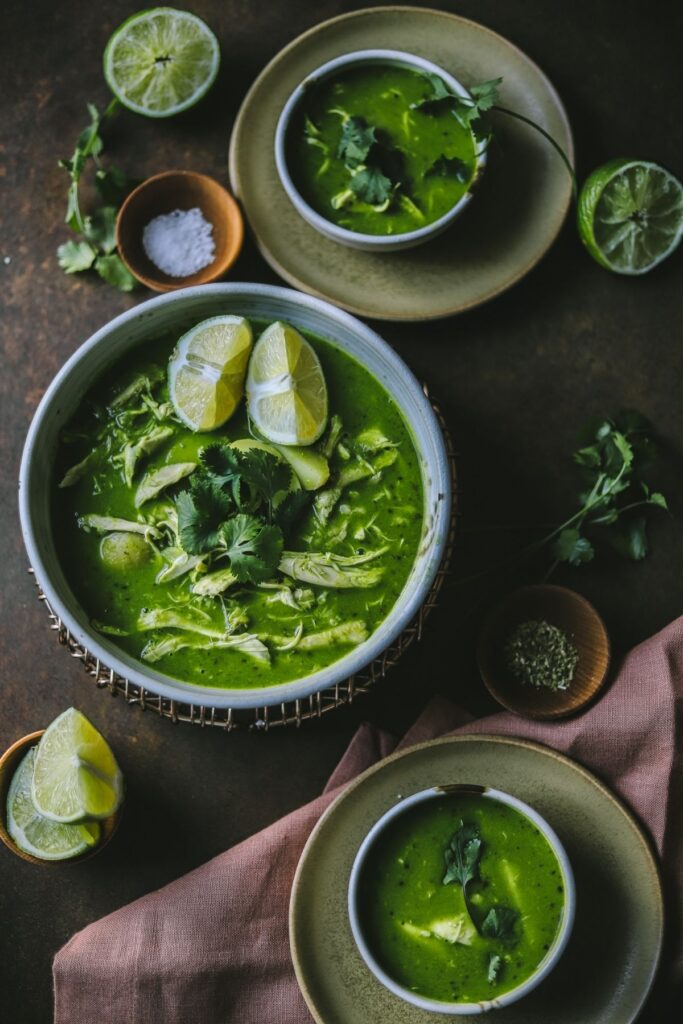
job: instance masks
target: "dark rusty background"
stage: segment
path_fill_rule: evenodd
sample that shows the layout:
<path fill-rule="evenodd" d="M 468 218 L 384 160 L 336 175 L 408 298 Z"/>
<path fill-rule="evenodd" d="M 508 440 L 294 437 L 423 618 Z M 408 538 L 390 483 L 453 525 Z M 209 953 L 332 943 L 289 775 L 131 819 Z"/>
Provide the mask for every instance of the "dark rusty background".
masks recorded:
<path fill-rule="evenodd" d="M 55 247 L 68 237 L 62 222 L 67 178 L 57 166 L 86 120 L 85 103 L 108 101 L 99 58 L 111 31 L 140 1 L 26 0 L 6 5 L 0 48 L 2 110 L 0 276 L 2 283 L 1 528 L 2 612 L 0 747 L 47 723 L 69 704 L 77 705 L 106 733 L 120 758 L 129 789 L 122 830 L 105 853 L 84 865 L 34 868 L 0 849 L 0 1018 L 4 1024 L 46 1024 L 51 1014 L 50 957 L 76 929 L 207 860 L 318 793 L 361 718 L 400 731 L 437 689 L 479 714 L 490 708 L 473 665 L 473 632 L 485 602 L 522 576 L 449 588 L 424 637 L 373 696 L 300 731 L 229 735 L 169 724 L 95 690 L 79 664 L 58 648 L 29 575 L 16 512 L 16 477 L 24 435 L 42 392 L 68 355 L 101 324 L 148 296 L 143 290 L 124 297 L 89 275 L 66 277 L 55 264 Z M 595 565 L 557 573 L 556 579 L 584 592 L 603 612 L 618 655 L 681 613 L 683 381 L 680 254 L 644 279 L 617 278 L 600 269 L 583 252 L 570 221 L 546 259 L 522 284 L 487 307 L 449 321 L 427 325 L 376 325 L 441 400 L 459 452 L 462 525 L 456 556 L 456 577 L 473 573 L 514 549 L 525 534 L 494 529 L 501 524 L 524 525 L 556 521 L 571 511 L 576 483 L 567 457 L 585 416 L 634 406 L 655 420 L 666 450 L 657 481 L 670 498 L 676 518 L 659 514 L 652 528 L 653 553 L 638 566 L 603 557 Z M 615 155 L 643 156 L 680 171 L 681 17 L 632 0 L 562 4 L 537 0 L 470 0 L 440 4 L 498 30 L 535 58 L 561 93 L 575 132 L 580 175 Z M 366 5 L 330 0 L 250 3 L 245 0 L 195 0 L 190 6 L 210 23 L 221 41 L 223 64 L 215 89 L 200 107 L 174 120 L 154 122 L 123 112 L 106 132 L 106 151 L 112 160 L 141 177 L 173 167 L 200 169 L 225 181 L 229 127 L 253 76 L 286 42 L 321 19 Z M 249 241 L 230 279 L 277 281 Z M 667 991 L 660 983 L 660 1000 L 641 1019 L 659 1023 L 675 1019 L 664 1009 Z"/>

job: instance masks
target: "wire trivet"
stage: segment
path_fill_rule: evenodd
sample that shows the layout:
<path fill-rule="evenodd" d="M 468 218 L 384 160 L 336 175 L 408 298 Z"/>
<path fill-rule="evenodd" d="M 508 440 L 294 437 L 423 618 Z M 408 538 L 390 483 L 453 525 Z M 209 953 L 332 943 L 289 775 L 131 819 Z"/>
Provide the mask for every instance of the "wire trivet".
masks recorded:
<path fill-rule="evenodd" d="M 421 639 L 424 623 L 433 608 L 437 605 L 440 592 L 450 567 L 454 545 L 458 514 L 456 458 L 451 437 L 439 406 L 429 395 L 425 385 L 424 390 L 431 403 L 444 435 L 452 483 L 452 503 L 448 537 L 442 560 L 427 596 L 417 615 L 392 644 L 388 647 L 363 670 L 331 688 L 321 690 L 308 697 L 252 709 L 217 708 L 199 704 L 187 703 L 159 696 L 131 682 L 108 667 L 74 638 L 51 606 L 36 579 L 40 600 L 44 602 L 50 621 L 50 628 L 56 632 L 59 643 L 66 647 L 70 655 L 80 661 L 99 689 L 107 689 L 114 697 L 122 697 L 127 704 L 136 706 L 143 711 L 151 711 L 173 722 L 183 722 L 204 727 L 213 726 L 229 732 L 239 728 L 265 732 L 276 726 L 300 726 L 303 721 L 320 717 L 328 712 L 352 702 L 357 696 L 365 693 L 392 668 L 411 644 Z"/>

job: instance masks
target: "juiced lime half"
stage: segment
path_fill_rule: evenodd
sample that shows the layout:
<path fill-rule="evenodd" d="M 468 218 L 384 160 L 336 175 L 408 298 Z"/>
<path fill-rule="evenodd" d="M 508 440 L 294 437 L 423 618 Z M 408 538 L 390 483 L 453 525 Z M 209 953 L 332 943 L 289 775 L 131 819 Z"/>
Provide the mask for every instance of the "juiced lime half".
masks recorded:
<path fill-rule="evenodd" d="M 220 50 L 216 36 L 197 15 L 167 7 L 160 7 L 135 13 L 116 29 L 106 46 L 103 61 L 106 81 L 114 94 L 124 106 L 135 112 L 154 118 L 168 117 L 191 107 L 203 97 L 215 80 L 220 62 Z"/>
<path fill-rule="evenodd" d="M 294 327 L 279 321 L 270 325 L 258 339 L 249 363 L 247 378 L 247 394 L 249 414 L 258 431 L 270 441 L 277 444 L 303 446 L 312 444 L 323 434 L 327 421 L 328 400 L 325 380 L 318 356 L 312 347 Z"/>
<path fill-rule="evenodd" d="M 679 243 L 683 232 L 683 185 L 674 175 L 655 163 L 628 159 L 617 159 L 597 168 L 584 183 L 578 199 L 578 226 L 580 235 L 587 249 L 598 263 L 616 273 L 634 275 L 646 273 L 672 253 Z"/>
<path fill-rule="evenodd" d="M 169 363 L 169 390 L 174 409 L 182 421 L 193 431 L 211 431 L 225 423 L 235 411 L 243 395 L 245 374 L 252 345 L 252 332 L 248 321 L 237 315 L 224 315 L 205 320 L 193 328 L 180 339 Z"/>
<path fill-rule="evenodd" d="M 36 748 L 31 748 L 22 760 L 11 781 L 7 799 L 7 831 L 19 849 L 38 858 L 48 860 L 64 860 L 79 856 L 99 841 L 101 830 L 98 822 L 79 825 L 62 824 L 48 819 L 38 813 L 33 803 L 31 794 Z"/>
<path fill-rule="evenodd" d="M 121 802 L 123 790 L 122 775 L 112 752 L 105 739 L 82 713 L 70 707 L 54 720 L 42 736 L 36 752 L 31 793 L 34 806 L 41 815 L 54 821 L 71 824 L 91 820 L 107 818 L 117 810 Z"/>

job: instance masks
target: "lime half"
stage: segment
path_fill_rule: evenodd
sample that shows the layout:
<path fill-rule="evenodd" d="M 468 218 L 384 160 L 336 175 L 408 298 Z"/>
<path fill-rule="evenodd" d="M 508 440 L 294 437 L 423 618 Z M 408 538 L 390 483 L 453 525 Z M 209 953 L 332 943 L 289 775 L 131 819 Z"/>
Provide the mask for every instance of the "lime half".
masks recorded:
<path fill-rule="evenodd" d="M 247 380 L 248 412 L 258 431 L 268 440 L 276 444 L 304 446 L 314 443 L 322 434 L 326 426 L 328 402 L 325 378 L 317 355 L 312 347 L 294 327 L 278 321 L 270 325 L 257 340 L 249 365 Z"/>
<path fill-rule="evenodd" d="M 581 190 L 578 202 L 578 229 L 585 246 L 597 262 L 616 273 L 634 275 L 646 273 L 673 252 L 680 242 L 683 231 L 683 186 L 677 178 L 656 163 L 618 158 L 598 168 L 588 177 Z"/>
<path fill-rule="evenodd" d="M 100 825 L 96 822 L 80 825 L 61 824 L 48 819 L 38 813 L 32 801 L 31 794 L 36 748 L 32 748 L 24 757 L 12 778 L 7 799 L 7 830 L 19 849 L 38 858 L 46 860 L 63 860 L 79 856 L 98 842 L 100 838 Z"/>
<path fill-rule="evenodd" d="M 171 116 L 196 104 L 214 83 L 220 63 L 220 49 L 215 35 L 201 19 L 193 14 L 168 7 L 161 7 L 135 13 L 116 29 L 106 46 L 103 59 L 105 78 L 113 93 L 124 106 L 137 113 L 156 118 Z"/>
<path fill-rule="evenodd" d="M 247 320 L 237 315 L 224 315 L 202 321 L 179 339 L 169 364 L 169 388 L 171 400 L 178 416 L 192 431 L 211 431 L 225 423 L 235 411 L 243 395 L 245 374 L 252 345 L 252 330 Z"/>
<path fill-rule="evenodd" d="M 121 804 L 123 786 L 121 773 L 113 754 L 105 739 L 82 713 L 70 707 L 54 720 L 42 736 L 36 752 L 31 793 L 34 806 L 41 815 L 52 820 L 67 823 L 78 823 L 88 819 L 104 819 L 113 814 Z"/>

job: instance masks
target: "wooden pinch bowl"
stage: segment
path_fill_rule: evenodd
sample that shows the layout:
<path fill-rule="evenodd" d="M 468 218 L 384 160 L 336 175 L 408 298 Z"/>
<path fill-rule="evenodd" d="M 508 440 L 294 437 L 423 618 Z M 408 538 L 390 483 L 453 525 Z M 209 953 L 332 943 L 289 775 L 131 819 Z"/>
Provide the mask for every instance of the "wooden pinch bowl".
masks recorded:
<path fill-rule="evenodd" d="M 45 730 L 40 730 L 23 737 L 10 746 L 0 758 L 0 839 L 11 852 L 22 859 L 34 864 L 45 866 L 63 865 L 73 863 L 80 863 L 98 854 L 110 841 L 118 827 L 122 813 L 122 808 L 108 818 L 100 822 L 101 828 L 101 837 L 97 844 L 77 857 L 61 860 L 49 860 L 38 858 L 18 848 L 7 831 L 7 797 L 12 778 L 22 759 L 31 747 L 37 744 Z"/>
<path fill-rule="evenodd" d="M 604 623 L 594 607 L 583 597 L 571 589 L 549 584 L 525 586 L 511 593 L 488 614 L 479 635 L 477 653 L 478 666 L 485 685 L 493 697 L 507 709 L 523 717 L 545 720 L 560 718 L 576 713 L 593 699 L 606 681 L 610 659 L 610 642 Z M 506 666 L 503 649 L 508 636 L 515 627 L 528 620 L 544 620 L 564 630 L 578 649 L 579 657 L 572 681 L 567 689 L 555 691 L 522 684 L 517 681 Z"/>
<path fill-rule="evenodd" d="M 243 218 L 238 203 L 226 189 L 211 177 L 193 171 L 167 171 L 148 178 L 129 194 L 120 208 L 116 223 L 116 242 L 120 256 L 129 271 L 143 284 L 155 291 L 165 292 L 189 286 L 213 282 L 225 275 L 235 262 L 241 250 L 244 234 Z M 215 256 L 212 262 L 197 272 L 185 277 L 173 277 L 160 270 L 148 257 L 143 246 L 143 231 L 147 224 L 157 216 L 179 210 L 185 211 L 196 207 L 200 209 L 204 218 L 212 224 Z"/>

